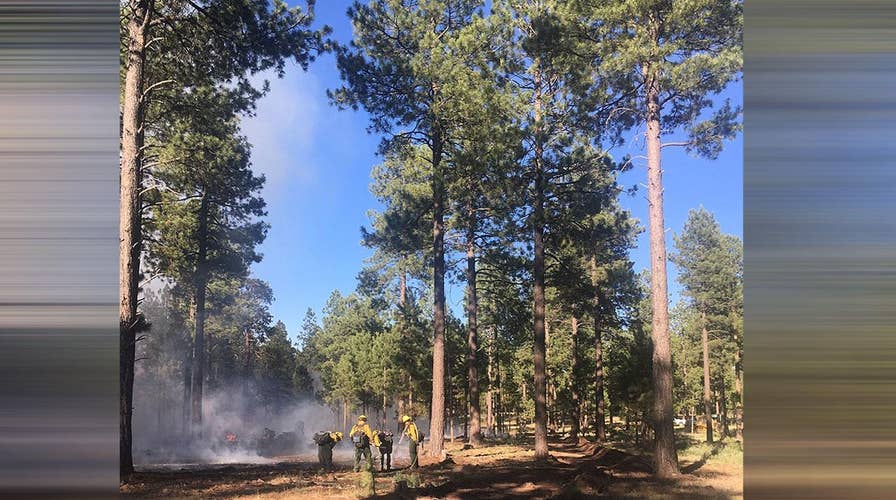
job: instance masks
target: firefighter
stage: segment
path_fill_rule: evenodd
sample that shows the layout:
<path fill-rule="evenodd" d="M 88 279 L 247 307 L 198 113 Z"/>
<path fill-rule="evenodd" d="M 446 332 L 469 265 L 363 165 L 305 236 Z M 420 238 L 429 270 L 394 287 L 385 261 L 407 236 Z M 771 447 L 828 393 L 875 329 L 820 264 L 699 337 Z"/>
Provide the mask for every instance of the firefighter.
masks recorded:
<path fill-rule="evenodd" d="M 360 467 L 362 455 L 369 465 L 371 470 L 373 469 L 372 456 L 370 446 L 373 441 L 373 435 L 365 415 L 360 415 L 357 422 L 350 431 L 350 435 L 355 448 L 354 472 L 360 472 Z"/>
<path fill-rule="evenodd" d="M 391 457 L 393 449 L 393 435 L 391 432 L 378 430 L 374 432 L 374 445 L 378 447 L 380 454 L 381 468 L 381 472 L 384 471 L 391 470 Z"/>
<path fill-rule="evenodd" d="M 332 432 L 319 432 L 314 435 L 314 440 L 318 446 L 318 456 L 321 467 L 327 471 L 333 471 L 332 452 L 333 448 L 343 439 L 343 433 L 338 431 Z"/>
<path fill-rule="evenodd" d="M 402 421 L 405 425 L 403 436 L 407 436 L 409 439 L 409 448 L 410 464 L 409 469 L 413 470 L 418 468 L 417 449 L 422 437 L 416 425 L 411 417 L 407 415 L 403 415 Z"/>

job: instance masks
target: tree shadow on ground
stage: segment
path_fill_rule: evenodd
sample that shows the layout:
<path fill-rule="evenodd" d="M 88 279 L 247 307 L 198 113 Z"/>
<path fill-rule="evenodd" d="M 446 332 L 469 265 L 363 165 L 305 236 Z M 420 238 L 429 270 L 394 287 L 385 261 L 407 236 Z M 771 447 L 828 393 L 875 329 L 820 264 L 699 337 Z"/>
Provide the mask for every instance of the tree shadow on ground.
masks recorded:
<path fill-rule="evenodd" d="M 418 497 L 464 499 L 533 498 L 645 498 L 659 496 L 678 498 L 728 498 L 741 495 L 740 491 L 707 487 L 699 478 L 688 473 L 669 479 L 655 479 L 649 455 L 632 453 L 587 442 L 555 442 L 550 445 L 552 457 L 544 461 L 529 459 L 500 459 L 487 465 L 452 465 L 436 464 L 420 469 L 429 484 L 419 488 L 372 497 L 404 500 Z"/>
<path fill-rule="evenodd" d="M 552 461 L 543 462 L 532 460 L 502 460 L 500 464 L 479 467 L 459 466 L 453 469 L 444 476 L 445 481 L 437 485 L 424 486 L 413 491 L 411 495 L 441 498 L 449 497 L 460 499 L 493 499 L 513 497 L 523 498 L 528 497 L 547 497 L 562 488 L 565 483 L 571 480 L 576 471 L 574 467 Z M 375 498 L 409 498 L 408 494 L 392 493 Z M 424 474 L 430 472 L 423 469 Z"/>
<path fill-rule="evenodd" d="M 322 473 L 317 464 L 309 462 L 300 463 L 244 464 L 212 465 L 168 470 L 159 470 L 153 469 L 135 472 L 122 482 L 122 495 L 128 497 L 165 498 L 178 497 L 221 499 L 243 496 L 283 492 L 313 486 L 324 486 L 345 479 L 337 479 L 351 472 L 351 466 L 339 464 L 333 473 Z"/>

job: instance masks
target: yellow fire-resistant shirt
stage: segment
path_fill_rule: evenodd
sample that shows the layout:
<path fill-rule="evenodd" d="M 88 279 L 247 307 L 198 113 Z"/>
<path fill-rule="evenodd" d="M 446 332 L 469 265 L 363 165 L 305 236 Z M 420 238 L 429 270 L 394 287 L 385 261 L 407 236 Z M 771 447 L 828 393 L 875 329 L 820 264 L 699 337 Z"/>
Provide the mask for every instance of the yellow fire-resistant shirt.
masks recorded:
<path fill-rule="evenodd" d="M 419 442 L 419 434 L 418 429 L 415 423 L 413 421 L 405 423 L 405 427 L 404 434 L 408 436 L 412 440 L 415 442 Z"/>
<path fill-rule="evenodd" d="M 365 423 L 361 425 L 356 424 L 352 427 L 350 431 L 349 436 L 355 436 L 356 432 L 360 431 L 367 435 L 371 443 L 375 442 L 374 441 L 374 437 L 369 425 L 369 424 Z"/>

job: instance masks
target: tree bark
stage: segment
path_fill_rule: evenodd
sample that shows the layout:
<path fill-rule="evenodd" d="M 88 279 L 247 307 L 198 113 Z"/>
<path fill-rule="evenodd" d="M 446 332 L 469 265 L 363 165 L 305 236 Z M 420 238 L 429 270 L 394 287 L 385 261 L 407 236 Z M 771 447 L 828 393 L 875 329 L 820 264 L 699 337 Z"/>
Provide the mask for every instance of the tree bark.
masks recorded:
<path fill-rule="evenodd" d="M 430 431 L 430 452 L 436 457 L 440 456 L 443 449 L 444 431 L 445 351 L 446 306 L 444 285 L 445 269 L 444 244 L 444 209 L 445 197 L 444 174 L 440 166 L 442 154 L 442 140 L 437 124 L 433 133 L 432 155 L 433 221 L 433 284 L 434 306 L 433 320 L 434 334 L 433 352 L 432 395 Z"/>
<path fill-rule="evenodd" d="M 183 385 L 184 383 L 181 429 L 182 435 L 185 437 L 189 435 L 189 431 L 191 403 L 192 357 L 192 340 L 188 349 L 184 354 L 183 375 Z"/>
<path fill-rule="evenodd" d="M 493 326 L 491 330 L 490 342 L 488 348 L 488 364 L 487 368 L 488 390 L 486 395 L 487 413 L 486 421 L 489 433 L 493 436 L 497 432 L 495 414 L 495 390 L 496 384 L 494 364 L 495 358 L 494 354 L 496 341 Z"/>
<path fill-rule="evenodd" d="M 447 436 L 449 439 L 449 443 L 453 443 L 454 439 L 454 433 L 453 429 L 454 425 L 455 406 L 456 400 L 454 389 L 454 385 L 452 382 L 452 364 L 450 361 L 453 357 L 450 347 L 451 347 L 449 343 L 446 347 L 446 422 Z"/>
<path fill-rule="evenodd" d="M 704 415 L 706 426 L 706 441 L 713 444 L 712 414 L 711 381 L 710 377 L 709 352 L 708 332 L 706 322 L 705 311 L 701 311 L 702 346 L 703 368 L 703 389 Z"/>
<path fill-rule="evenodd" d="M 610 427 L 612 427 L 614 419 L 614 415 L 613 410 L 614 412 L 614 406 L 610 403 L 607 407 L 608 421 Z"/>
<path fill-rule="evenodd" d="M 207 268 L 209 202 L 207 196 L 203 195 L 201 199 L 198 215 L 199 219 L 199 227 L 197 235 L 198 243 L 198 251 L 195 272 L 194 291 L 195 322 L 192 385 L 192 421 L 194 434 L 198 437 L 202 438 L 203 404 L 203 389 L 206 361 L 205 331 L 205 308 L 207 281 Z"/>
<path fill-rule="evenodd" d="M 468 210 L 469 223 L 467 233 L 467 318 L 468 324 L 466 361 L 469 404 L 469 430 L 467 434 L 469 442 L 475 446 L 480 446 L 482 438 L 480 423 L 481 416 L 479 378 L 477 363 L 478 343 L 478 327 L 477 323 L 478 309 L 478 303 L 476 285 L 476 268 L 475 235 L 476 228 L 475 211 L 471 203 Z"/>
<path fill-rule="evenodd" d="M 602 442 L 606 440 L 605 406 L 604 399 L 604 380 L 603 361 L 602 334 L 599 313 L 597 309 L 594 314 L 595 346 L 595 368 L 596 388 L 595 395 L 596 399 L 595 430 L 598 441 Z"/>
<path fill-rule="evenodd" d="M 499 432 L 507 432 L 507 427 L 503 412 L 503 385 L 502 387 L 503 378 L 501 374 L 501 369 L 500 364 L 496 364 L 496 398 L 494 402 L 495 406 L 495 414 L 496 424 Z"/>
<path fill-rule="evenodd" d="M 743 388 L 742 381 L 741 358 L 739 347 L 736 351 L 735 370 L 735 387 L 737 400 L 735 402 L 735 424 L 736 440 L 743 442 Z"/>
<path fill-rule="evenodd" d="M 407 287 L 406 274 L 403 269 L 400 275 L 400 283 L 399 306 L 402 313 L 402 317 L 404 317 L 406 304 L 407 292 Z"/>
<path fill-rule="evenodd" d="M 654 454 L 656 475 L 660 477 L 676 476 L 679 472 L 677 452 L 675 446 L 672 395 L 671 343 L 669 330 L 665 235 L 661 159 L 659 84 L 651 64 L 644 64 L 644 71 L 646 94 L 646 134 L 648 174 L 648 186 L 651 268 L 652 328 L 651 334 L 653 343 L 652 372 L 654 393 L 653 416 L 655 433 Z"/>
<path fill-rule="evenodd" d="M 244 332 L 244 352 L 243 375 L 243 393 L 244 401 L 247 400 L 249 393 L 249 383 L 251 372 L 251 333 L 249 328 L 246 328 Z"/>
<path fill-rule="evenodd" d="M 544 459 L 548 457 L 546 395 L 546 371 L 545 292 L 545 257 L 544 238 L 545 220 L 544 211 L 545 185 L 543 160 L 542 115 L 542 91 L 541 72 L 536 61 L 534 76 L 534 93 L 535 153 L 533 158 L 534 176 L 533 226 L 534 240 L 534 344 L 533 349 L 534 371 L 534 392 L 535 420 L 534 424 L 535 454 L 536 459 Z"/>
<path fill-rule="evenodd" d="M 396 433 L 400 433 L 403 426 L 401 421 L 401 417 L 406 413 L 404 410 L 404 400 L 400 395 L 396 395 L 396 400 L 395 404 L 396 412 L 395 418 L 396 426 Z"/>
<path fill-rule="evenodd" d="M 571 386 L 572 400 L 572 413 L 570 435 L 573 442 L 577 442 L 580 433 L 581 411 L 581 399 L 579 387 L 576 377 L 579 370 L 578 339 L 579 335 L 578 318 L 574 316 L 571 319 L 571 335 L 572 343 L 571 347 L 572 361 L 572 382 Z"/>
<path fill-rule="evenodd" d="M 721 427 L 721 433 L 722 437 L 729 437 L 727 411 L 727 398 L 724 377 L 719 377 L 718 388 L 720 410 L 719 415 Z"/>
<path fill-rule="evenodd" d="M 138 313 L 138 296 L 140 276 L 140 258 L 142 245 L 141 222 L 142 149 L 144 140 L 143 92 L 145 84 L 144 69 L 146 58 L 146 47 L 152 16 L 152 2 L 148 0 L 137 0 L 131 3 L 132 13 L 127 26 L 129 39 L 128 43 L 122 112 L 120 180 L 119 313 L 120 359 L 120 474 L 125 477 L 133 472 L 132 441 L 132 423 L 134 368 L 136 353 L 136 334 L 141 322 Z"/>

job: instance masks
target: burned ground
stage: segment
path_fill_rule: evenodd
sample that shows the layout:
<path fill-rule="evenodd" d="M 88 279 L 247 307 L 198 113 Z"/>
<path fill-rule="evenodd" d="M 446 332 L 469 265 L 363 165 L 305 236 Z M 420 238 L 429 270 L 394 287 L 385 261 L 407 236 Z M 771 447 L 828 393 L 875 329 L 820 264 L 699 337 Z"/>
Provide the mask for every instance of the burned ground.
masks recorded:
<path fill-rule="evenodd" d="M 473 449 L 464 449 L 460 443 L 448 443 L 448 458 L 440 463 L 429 457 L 423 457 L 416 477 L 401 468 L 407 465 L 406 458 L 395 459 L 399 470 L 376 475 L 378 498 L 421 498 L 482 499 L 513 498 L 641 498 L 658 496 L 668 498 L 742 498 L 742 464 L 736 456 L 727 457 L 731 445 L 684 448 L 682 454 L 683 474 L 674 479 L 662 480 L 653 477 L 650 457 L 632 450 L 601 446 L 586 442 L 573 443 L 556 441 L 551 443 L 551 459 L 536 462 L 532 446 L 525 444 L 491 444 Z M 143 468 L 122 484 L 122 495 L 133 498 L 302 499 L 359 499 L 356 487 L 358 475 L 351 471 L 351 459 L 344 453 L 336 456 L 337 469 L 333 474 L 319 471 L 314 457 L 307 455 L 279 457 L 277 463 L 257 464 L 159 466 Z M 403 479 L 414 479 L 419 487 L 397 493 L 396 482 Z"/>

